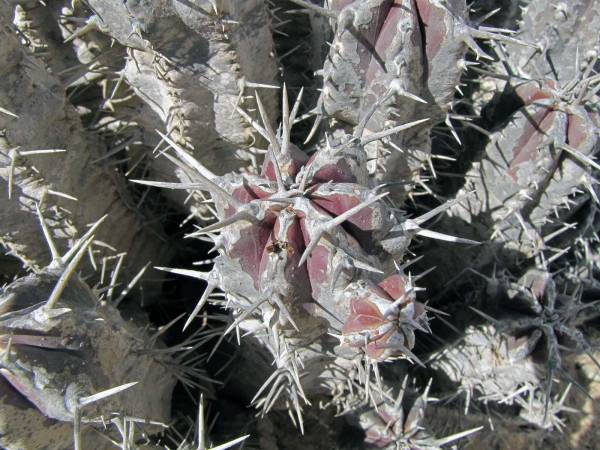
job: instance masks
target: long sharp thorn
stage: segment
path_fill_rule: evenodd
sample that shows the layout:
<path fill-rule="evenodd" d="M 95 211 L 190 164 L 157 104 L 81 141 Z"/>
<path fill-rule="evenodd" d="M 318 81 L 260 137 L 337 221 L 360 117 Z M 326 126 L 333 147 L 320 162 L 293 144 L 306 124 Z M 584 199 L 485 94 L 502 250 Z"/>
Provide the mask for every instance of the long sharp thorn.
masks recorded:
<path fill-rule="evenodd" d="M 18 118 L 19 116 L 13 113 L 6 109 L 0 107 L 0 112 L 1 112 L 8 115 L 13 116 L 13 117 Z"/>
<path fill-rule="evenodd" d="M 499 330 L 502 326 L 501 322 L 490 316 L 477 309 L 470 306 L 469 307 L 469 308 L 479 315 L 493 324 L 494 324 Z"/>
<path fill-rule="evenodd" d="M 335 268 L 333 272 L 332 279 L 330 286 L 330 292 L 333 294 L 335 286 L 344 268 L 341 264 L 336 267 Z"/>
<path fill-rule="evenodd" d="M 73 437 L 73 441 L 74 450 L 82 450 L 81 437 L 81 408 L 77 406 L 75 407 L 74 416 Z"/>
<path fill-rule="evenodd" d="M 424 306 L 423 304 L 424 309 L 431 312 L 445 316 L 449 316 L 451 315 L 442 311 L 429 306 L 425 304 Z"/>
<path fill-rule="evenodd" d="M 421 362 L 419 358 L 415 355 L 407 348 L 401 344 L 397 343 L 395 346 L 406 355 L 410 357 L 413 360 L 419 365 L 424 368 L 426 368 L 426 366 Z"/>
<path fill-rule="evenodd" d="M 383 315 L 383 319 L 388 318 L 386 317 L 395 312 L 396 312 L 396 308 L 410 295 L 415 291 L 414 287 L 408 290 L 400 297 L 396 300 L 388 307 L 386 312 Z"/>
<path fill-rule="evenodd" d="M 474 193 L 476 191 L 471 191 L 455 199 L 449 201 L 416 218 L 414 220 L 417 224 L 421 224 L 440 213 L 448 209 L 454 205 L 460 202 Z"/>
<path fill-rule="evenodd" d="M 452 135 L 459 145 L 463 145 L 457 133 L 455 128 L 450 119 L 450 115 L 446 113 L 446 118 L 444 123 L 447 125 L 450 130 Z"/>
<path fill-rule="evenodd" d="M 60 277 L 56 285 L 44 307 L 46 310 L 54 308 L 60 297 L 69 280 L 70 276 L 72 275 L 83 256 L 86 252 L 88 247 L 93 241 L 93 236 L 86 241 L 70 263 L 69 264 Z"/>
<path fill-rule="evenodd" d="M 292 127 L 297 115 L 298 111 L 300 107 L 304 89 L 304 87 L 302 87 L 299 93 L 295 103 L 289 117 L 289 126 L 288 126 L 291 132 Z"/>
<path fill-rule="evenodd" d="M 395 409 L 399 409 L 401 407 L 403 398 L 405 393 L 408 381 L 408 375 L 405 375 L 405 377 L 403 381 L 401 389 L 395 402 Z"/>
<path fill-rule="evenodd" d="M 374 190 L 382 189 L 382 188 L 395 186 L 400 185 L 410 185 L 415 184 L 418 182 L 413 180 L 411 181 L 407 181 L 387 182 L 383 183 L 375 187 Z"/>
<path fill-rule="evenodd" d="M 474 40 L 472 36 L 473 29 L 469 29 L 469 33 L 464 35 L 461 40 L 476 54 L 476 59 L 478 62 L 480 57 L 493 61 L 493 58 L 484 52 L 477 44 Z"/>
<path fill-rule="evenodd" d="M 596 406 L 600 407 L 600 403 L 595 399 L 594 399 L 588 391 L 567 372 L 560 367 L 557 367 L 557 370 L 561 372 L 564 377 L 571 383 L 574 385 L 586 395 Z"/>
<path fill-rule="evenodd" d="M 284 316 L 292 325 L 299 333 L 299 330 L 297 326 L 291 316 L 287 310 L 287 309 L 277 294 L 273 296 L 273 299 L 277 305 L 278 306 L 279 306 L 280 311 Z"/>
<path fill-rule="evenodd" d="M 550 264 L 563 255 L 569 251 L 571 247 L 570 246 L 560 251 L 551 257 L 547 259 L 546 264 Z"/>
<path fill-rule="evenodd" d="M 110 284 L 114 286 L 118 283 L 117 282 L 118 277 L 122 263 L 126 254 L 127 253 L 122 253 L 118 255 L 119 257 L 118 261 L 112 275 Z M 107 297 L 109 301 L 112 301 L 114 290 L 115 289 L 109 289 L 108 292 Z"/>
<path fill-rule="evenodd" d="M 600 369 L 600 364 L 594 356 L 590 349 L 586 349 L 585 352 L 588 356 L 599 369 Z"/>
<path fill-rule="evenodd" d="M 140 180 L 130 179 L 129 181 L 139 184 L 150 186 L 171 189 L 179 189 L 183 190 L 187 189 L 192 190 L 198 189 L 199 190 L 207 190 L 207 185 L 203 183 L 183 183 L 161 182 L 144 180 Z"/>
<path fill-rule="evenodd" d="M 198 450 L 206 450 L 205 443 L 205 431 L 204 426 L 205 428 L 204 409 L 204 398 L 202 393 L 200 396 L 200 400 L 198 414 Z"/>
<path fill-rule="evenodd" d="M 396 268 L 398 271 L 398 272 L 402 271 L 411 265 L 417 262 L 423 258 L 424 256 L 425 255 L 421 255 L 407 262 L 402 265 L 398 266 L 396 262 L 394 261 Z"/>
<path fill-rule="evenodd" d="M 211 449 L 209 450 L 225 450 L 234 446 L 248 438 L 251 435 L 247 435 L 233 440 L 224 444 L 220 445 L 216 447 L 211 447 Z"/>
<path fill-rule="evenodd" d="M 314 237 L 306 248 L 298 264 L 298 267 L 300 267 L 305 263 L 308 258 L 310 254 L 315 248 L 318 244 L 320 240 L 323 235 L 323 231 L 319 229 L 319 231 L 315 237 Z"/>
<path fill-rule="evenodd" d="M 355 260 L 353 260 L 351 264 L 355 267 L 359 269 L 375 273 L 378 273 L 383 274 L 384 272 L 369 265 L 365 263 Z"/>
<path fill-rule="evenodd" d="M 244 89 L 242 88 L 239 93 L 234 104 L 233 103 L 234 109 L 233 107 L 230 117 L 229 115 L 229 119 L 232 119 L 236 111 L 239 107 L 240 102 L 244 94 Z"/>
<path fill-rule="evenodd" d="M 256 91 L 255 93 L 255 97 L 259 110 L 264 127 L 265 130 L 268 136 L 268 139 L 274 150 L 277 155 L 281 154 L 281 149 L 275 133 L 271 125 L 270 121 L 260 97 Z"/>
<path fill-rule="evenodd" d="M 457 440 L 477 432 L 483 429 L 485 427 L 481 426 L 480 427 L 474 428 L 473 429 L 458 433 L 441 439 L 438 439 L 434 442 L 436 442 L 436 446 L 440 447 L 446 444 Z"/>
<path fill-rule="evenodd" d="M 261 298 L 256 301 L 237 318 L 227 329 L 224 334 L 227 334 L 236 327 L 251 314 L 263 303 L 269 299 L 266 298 Z"/>
<path fill-rule="evenodd" d="M 290 113 L 289 108 L 287 87 L 284 82 L 283 92 L 282 117 L 282 136 L 281 143 L 282 141 L 281 154 L 282 156 L 287 157 L 289 156 L 290 148 L 289 149 L 291 127 L 290 122 Z"/>
<path fill-rule="evenodd" d="M 6 347 L 4 358 L 4 360 L 6 363 L 10 362 L 11 350 L 12 350 L 13 336 L 11 336 L 8 340 Z"/>
<path fill-rule="evenodd" d="M 285 185 L 284 185 L 281 171 L 275 152 L 271 146 L 270 146 L 268 151 L 270 152 L 275 173 L 278 189 L 278 193 L 285 193 L 286 191 Z"/>
<path fill-rule="evenodd" d="M 564 403 L 572 386 L 572 385 L 573 384 L 569 383 L 558 402 L 558 404 L 563 405 L 564 405 Z"/>
<path fill-rule="evenodd" d="M 14 150 L 8 152 L 11 158 L 11 162 L 9 171 L 8 188 L 8 195 L 9 201 L 12 197 L 13 186 L 14 180 L 14 173 L 15 171 L 17 158 L 19 154 L 18 153 L 16 149 L 12 149 Z"/>
<path fill-rule="evenodd" d="M 524 219 L 522 215 L 519 211 L 516 210 L 511 213 L 517 218 L 526 236 L 530 239 L 532 239 L 531 235 L 530 235 L 526 224 Z"/>
<path fill-rule="evenodd" d="M 178 167 L 182 169 L 186 173 L 193 179 L 197 182 L 201 182 L 207 177 L 202 177 L 198 176 L 197 172 L 192 170 L 190 166 L 179 159 L 171 155 L 167 152 L 169 148 L 167 148 L 159 153 L 160 155 L 165 157 Z"/>
<path fill-rule="evenodd" d="M 314 122 L 310 132 L 309 132 L 308 136 L 304 142 L 304 144 L 307 144 L 314 136 L 318 130 L 321 123 L 323 119 L 323 115 L 319 114 L 316 117 L 315 122 Z"/>
<path fill-rule="evenodd" d="M 475 241 L 471 240 L 447 235 L 429 230 L 419 228 L 416 234 L 422 236 L 440 240 L 452 242 L 466 244 L 479 245 L 482 243 Z"/>
<path fill-rule="evenodd" d="M 294 394 L 293 401 L 300 429 L 302 435 L 304 435 L 304 426 L 302 413 L 297 396 L 297 395 L 294 391 Z M 293 390 L 295 391 L 295 389 L 293 386 Z"/>
<path fill-rule="evenodd" d="M 526 46 L 534 49 L 538 48 L 533 44 L 529 43 L 522 40 L 496 33 L 492 33 L 484 31 L 478 29 L 470 28 L 470 32 L 471 36 L 475 38 L 489 40 L 507 42 L 514 44 Z M 486 53 L 481 52 L 481 56 L 487 59 L 494 60 L 492 58 L 485 54 Z M 477 54 L 478 52 L 472 46 L 467 43 Z M 479 47 L 477 47 L 480 51 Z"/>
<path fill-rule="evenodd" d="M 260 134 L 266 139 L 269 140 L 269 137 L 265 129 L 262 127 L 243 110 L 241 108 L 237 107 L 236 108 L 237 112 Z"/>
<path fill-rule="evenodd" d="M 216 285 L 209 283 L 206 288 L 201 298 L 194 309 L 190 316 L 184 325 L 183 330 L 184 332 L 198 314 L 210 295 L 216 287 Z"/>
<path fill-rule="evenodd" d="M 151 262 L 148 262 L 136 275 L 122 292 L 112 305 L 115 309 L 119 304 L 131 290 L 136 284 L 143 275 L 149 266 L 150 266 Z"/>
<path fill-rule="evenodd" d="M 280 87 L 276 85 L 263 84 L 246 81 L 245 86 L 249 88 L 256 88 L 275 89 L 277 90 L 281 88 Z"/>
<path fill-rule="evenodd" d="M 283 198 L 271 197 L 269 197 L 264 200 L 265 201 L 279 203 L 290 204 L 294 204 L 296 203 L 292 200 Z"/>
<path fill-rule="evenodd" d="M 501 8 L 498 8 L 493 10 L 481 17 L 473 21 L 473 23 L 475 26 L 479 26 L 480 25 L 489 18 L 491 17 L 501 10 Z"/>
<path fill-rule="evenodd" d="M 284 382 L 279 388 L 279 384 L 286 379 L 290 380 L 288 377 L 283 375 L 284 374 L 279 374 L 279 375 L 273 384 L 269 392 L 264 400 L 263 410 L 262 413 L 263 415 L 268 412 L 275 403 L 281 394 L 284 388 L 286 388 L 286 384 Z M 296 426 L 295 421 L 294 422 L 294 426 Z"/>
<path fill-rule="evenodd" d="M 375 202 L 388 195 L 388 193 L 383 193 L 361 203 L 357 205 L 340 215 L 327 222 L 325 230 L 330 231 L 351 217 L 355 214 L 359 212 L 366 207 Z"/>
<path fill-rule="evenodd" d="M 385 130 L 365 136 L 360 138 L 360 143 L 363 147 L 367 144 L 374 141 L 381 139 L 385 137 L 399 132 L 415 126 L 430 120 L 429 118 L 411 122 L 407 124 L 402 125 Z"/>
<path fill-rule="evenodd" d="M 74 245 L 59 261 L 60 264 L 65 264 L 69 262 L 72 257 L 76 254 L 80 246 L 89 239 L 100 225 L 109 215 L 105 215 L 97 221 Z"/>
<path fill-rule="evenodd" d="M 181 314 L 166 325 L 163 326 L 151 336 L 146 340 L 145 345 L 146 345 L 152 342 L 167 331 L 170 328 L 178 321 L 183 317 L 185 316 L 185 313 Z"/>
<path fill-rule="evenodd" d="M 378 101 L 372 104 L 368 110 L 365 113 L 357 125 L 354 131 L 353 136 L 357 139 L 361 139 L 363 136 L 364 130 L 368 122 L 377 109 L 380 105 L 383 100 L 388 97 L 387 93 L 385 96 Z M 362 139 L 361 143 L 362 145 Z M 389 95 L 389 90 L 388 93 Z"/>
<path fill-rule="evenodd" d="M 67 38 L 64 42 L 65 44 L 81 36 L 94 29 L 98 28 L 95 22 L 96 21 L 92 21 L 77 30 Z M 94 15 L 92 19 L 95 17 Z"/>
<path fill-rule="evenodd" d="M 418 275 L 413 277 L 412 278 L 413 281 L 417 281 L 425 276 L 437 268 L 435 266 Z"/>
<path fill-rule="evenodd" d="M 389 194 L 385 193 L 374 197 L 352 208 L 341 215 L 330 220 L 317 234 L 311 241 L 305 250 L 299 262 L 298 267 L 302 266 L 306 261 L 310 254 L 318 244 L 325 231 L 329 232 L 349 218 L 371 204 Z"/>
<path fill-rule="evenodd" d="M 544 414 L 542 424 L 542 428 L 546 425 L 549 407 L 550 407 L 552 382 L 553 383 L 554 370 L 550 370 L 547 377 L 546 395 L 544 407 Z"/>
<path fill-rule="evenodd" d="M 542 240 L 545 243 L 549 242 L 552 239 L 563 233 L 568 230 L 571 229 L 575 228 L 577 225 L 577 223 L 573 223 L 569 224 L 566 224 L 561 228 L 543 237 Z"/>
<path fill-rule="evenodd" d="M 270 375 L 268 379 L 264 382 L 260 389 L 257 392 L 249 404 L 253 404 L 260 395 L 277 376 L 281 374 L 281 369 L 278 369 Z"/>
<path fill-rule="evenodd" d="M 191 237 L 208 232 L 214 231 L 242 220 L 246 220 L 250 222 L 254 222 L 254 217 L 250 216 L 247 212 L 241 211 L 243 212 L 236 213 L 230 217 L 216 223 L 203 228 L 199 230 L 195 233 L 185 236 L 187 237 Z"/>
<path fill-rule="evenodd" d="M 584 180 L 583 183 L 586 188 L 590 194 L 593 198 L 596 203 L 596 204 L 600 205 L 600 200 L 597 195 L 592 185 L 586 180 Z"/>
<path fill-rule="evenodd" d="M 200 172 L 191 174 L 201 180 L 201 183 L 171 183 L 155 182 L 143 180 L 131 180 L 134 182 L 146 185 L 176 189 L 200 189 L 209 191 L 212 197 L 218 200 L 220 200 L 230 205 L 236 209 L 241 208 L 241 203 L 230 194 Z M 167 154 L 163 154 L 180 167 L 182 166 Z M 185 172 L 186 168 L 181 167 Z"/>
<path fill-rule="evenodd" d="M 191 277 L 203 280 L 204 281 L 208 281 L 208 279 L 210 272 L 201 272 L 192 270 L 161 267 L 155 267 L 155 269 L 172 273 Z"/>
<path fill-rule="evenodd" d="M 348 141 L 341 145 L 331 150 L 331 155 L 334 156 L 336 155 L 349 146 L 357 142 L 359 140 L 355 137 L 351 137 Z M 373 190 L 375 191 L 378 189 L 376 188 Z"/>
<path fill-rule="evenodd" d="M 383 386 L 378 365 L 378 364 L 379 363 L 375 362 L 371 365 L 373 366 L 373 371 L 375 376 L 376 382 L 380 396 L 383 397 Z"/>
<path fill-rule="evenodd" d="M 573 147 L 567 144 L 558 145 L 558 147 L 566 151 L 574 157 L 579 160 L 594 167 L 595 168 L 600 170 L 600 164 L 599 164 Z"/>
<path fill-rule="evenodd" d="M 79 405 L 84 406 L 101 400 L 121 392 L 132 387 L 139 382 L 130 382 L 132 383 L 127 383 L 117 387 L 106 390 L 91 396 L 79 398 Z"/>
<path fill-rule="evenodd" d="M 211 352 L 208 357 L 207 356 L 206 362 L 210 361 L 212 357 L 215 353 L 218 348 L 225 337 L 225 333 L 221 333 L 221 334 L 217 342 L 214 346 Z M 216 377 L 221 371 L 225 369 L 226 366 L 222 366 L 215 374 Z M 249 331 L 248 334 L 252 333 L 254 331 Z M 234 354 L 232 357 L 236 356 Z M 245 337 L 246 335 L 242 336 Z"/>
<path fill-rule="evenodd" d="M 155 130 L 176 152 L 179 156 L 182 159 L 186 162 L 192 167 L 196 169 L 201 175 L 209 181 L 217 177 L 214 174 L 194 158 L 190 155 L 171 139 L 159 131 Z"/>
<path fill-rule="evenodd" d="M 420 103 L 427 104 L 427 101 L 405 90 L 400 88 L 396 88 L 395 90 L 395 94 L 398 95 L 411 99 Z"/>
<path fill-rule="evenodd" d="M 36 201 L 35 205 L 39 220 L 45 237 L 48 245 L 50 249 L 53 261 L 60 260 L 60 255 L 55 245 L 51 234 L 46 224 L 38 203 Z"/>

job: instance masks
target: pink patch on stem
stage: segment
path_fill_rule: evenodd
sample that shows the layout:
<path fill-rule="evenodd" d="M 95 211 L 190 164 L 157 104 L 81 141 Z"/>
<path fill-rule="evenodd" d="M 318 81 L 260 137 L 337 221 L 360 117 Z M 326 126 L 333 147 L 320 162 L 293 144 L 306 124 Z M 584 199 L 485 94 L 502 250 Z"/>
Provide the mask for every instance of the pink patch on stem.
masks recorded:
<path fill-rule="evenodd" d="M 56 349 L 60 349 L 69 348 L 63 343 L 65 340 L 62 336 L 32 335 L 20 335 L 5 336 L 0 336 L 0 348 L 5 348 L 10 340 L 12 341 L 12 345 L 25 345 L 43 348 Z"/>
<path fill-rule="evenodd" d="M 301 168 L 307 164 L 309 157 L 294 144 L 290 144 L 290 159 L 280 164 L 280 170 L 287 173 L 294 180 Z M 265 176 L 271 180 L 276 181 L 276 175 L 270 151 L 266 156 L 262 168 L 261 175 Z"/>
<path fill-rule="evenodd" d="M 265 191 L 259 187 L 244 183 L 244 185 L 238 188 L 233 191 L 232 196 L 241 203 L 248 203 L 254 200 L 267 198 L 273 194 Z"/>
<path fill-rule="evenodd" d="M 391 44 L 397 32 L 397 22 L 403 16 L 402 4 L 402 0 L 394 0 L 391 5 L 380 32 L 375 43 L 375 48 L 376 52 L 383 60 L 385 63 L 385 54 L 388 48 Z M 386 67 L 382 67 L 381 62 L 378 58 L 372 57 L 367 72 L 366 81 L 368 85 L 374 80 L 378 73 L 383 73 Z"/>
<path fill-rule="evenodd" d="M 405 278 L 399 274 L 395 274 L 387 278 L 378 285 L 394 300 L 398 299 L 404 295 L 406 291 L 405 289 L 406 285 Z M 410 302 L 410 296 L 405 300 Z"/>
<path fill-rule="evenodd" d="M 326 183 L 330 181 L 337 183 L 356 183 L 357 179 L 356 175 L 353 172 L 352 167 L 348 164 L 344 158 L 340 158 L 333 164 L 327 164 L 317 170 L 312 178 L 312 183 Z"/>
<path fill-rule="evenodd" d="M 298 264 L 305 249 L 303 236 L 300 224 L 300 220 L 296 218 L 287 231 L 284 243 L 280 251 L 286 252 L 287 258 L 286 265 L 284 271 L 285 277 L 285 281 L 291 285 L 293 289 L 294 300 L 303 303 L 312 302 L 312 297 L 311 282 L 309 276 L 307 264 L 304 264 L 298 268 Z M 275 226 L 275 235 L 280 235 L 279 225 L 278 221 Z"/>
<path fill-rule="evenodd" d="M 568 130 L 567 134 L 568 140 L 569 145 L 577 149 L 583 143 L 590 138 L 587 127 L 588 123 L 584 118 L 578 115 L 574 114 L 568 114 Z"/>
<path fill-rule="evenodd" d="M 352 208 L 362 203 L 362 201 L 356 196 L 341 194 L 333 194 L 331 195 L 321 195 L 311 198 L 311 202 L 318 205 L 329 213 L 335 216 L 339 216 Z M 360 230 L 365 231 L 371 231 L 374 227 L 372 221 L 374 204 L 371 205 L 364 208 L 345 221 L 349 223 Z"/>
<path fill-rule="evenodd" d="M 546 99 L 552 99 L 553 95 L 551 91 L 546 89 L 540 89 L 537 85 L 537 83 L 527 83 L 523 85 L 516 88 L 517 95 L 522 99 L 525 105 L 528 105 L 536 101 Z"/>
<path fill-rule="evenodd" d="M 415 301 L 414 304 L 414 310 L 413 319 L 415 319 L 419 317 L 425 313 L 426 312 L 425 307 L 422 303 Z"/>
<path fill-rule="evenodd" d="M 42 391 L 39 391 L 21 382 L 18 376 L 15 375 L 8 370 L 4 369 L 0 374 L 2 376 L 22 395 L 26 398 L 33 404 L 46 416 L 48 416 L 48 408 L 47 410 L 45 399 Z"/>
<path fill-rule="evenodd" d="M 240 230 L 240 238 L 232 247 L 229 256 L 233 259 L 239 259 L 242 270 L 251 276 L 254 281 L 255 288 L 259 291 L 259 274 L 262 258 L 265 248 L 273 230 L 272 226 L 266 226 L 262 225 L 250 225 Z"/>
<path fill-rule="evenodd" d="M 366 207 L 349 218 L 342 225 L 342 229 L 347 230 L 350 235 L 354 238 L 368 254 L 375 244 L 373 237 L 373 230 L 377 229 L 373 216 L 376 209 L 380 208 L 381 204 L 377 202 Z M 340 215 L 363 202 L 356 196 L 342 194 L 322 195 L 317 194 L 311 198 L 311 202 L 316 208 L 320 208 L 335 217 Z"/>
<path fill-rule="evenodd" d="M 331 275 L 328 271 L 328 264 L 330 256 L 330 252 L 328 248 L 320 245 L 317 245 L 313 250 L 307 260 L 306 264 L 312 290 L 312 295 L 313 299 L 318 300 L 321 293 L 321 289 L 328 289 Z"/>
<path fill-rule="evenodd" d="M 382 436 L 380 432 L 375 428 L 373 427 L 366 430 L 365 433 L 366 435 L 365 442 L 369 444 L 373 444 L 380 448 L 384 448 L 393 442 L 393 440 L 389 438 Z"/>
<path fill-rule="evenodd" d="M 389 352 L 390 349 L 384 347 L 387 343 L 389 339 L 396 330 L 392 328 L 378 339 L 374 341 L 368 343 L 365 349 L 365 353 L 371 358 L 377 360 L 381 360 L 386 352 L 390 353 Z"/>
<path fill-rule="evenodd" d="M 517 183 L 521 181 L 518 173 L 521 165 L 525 164 L 534 163 L 538 158 L 538 148 L 546 137 L 545 132 L 551 129 L 553 120 L 555 120 L 557 112 L 547 107 L 542 107 L 532 115 L 527 122 L 520 137 L 517 140 L 513 149 L 513 159 L 509 164 L 508 175 Z"/>
<path fill-rule="evenodd" d="M 441 49 L 447 37 L 448 30 L 445 25 L 444 20 L 446 13 L 431 4 L 430 0 L 416 0 L 416 4 L 419 16 L 424 26 L 425 42 L 425 50 L 428 63 L 428 72 L 430 75 L 433 71 L 433 61 L 435 57 Z"/>
<path fill-rule="evenodd" d="M 352 298 L 350 306 L 350 315 L 344 324 L 342 330 L 342 334 L 347 334 L 360 332 L 368 330 L 374 330 L 389 321 L 382 320 L 384 319 L 378 307 L 367 299 L 363 298 Z"/>
<path fill-rule="evenodd" d="M 366 73 L 368 69 L 370 62 L 373 57 L 381 60 L 381 56 L 376 54 L 375 44 L 386 19 L 393 4 L 394 0 L 384 0 L 382 4 L 376 8 L 371 8 L 372 18 L 368 26 L 362 26 L 357 32 L 351 24 L 348 31 L 356 36 L 359 33 L 357 37 L 357 47 L 356 52 L 359 58 L 359 62 L 351 65 L 363 84 L 362 86 L 345 85 L 344 92 L 349 95 L 354 91 L 365 87 L 364 82 Z M 332 5 L 334 10 L 340 11 L 346 6 L 354 2 L 341 1 L 337 1 Z"/>

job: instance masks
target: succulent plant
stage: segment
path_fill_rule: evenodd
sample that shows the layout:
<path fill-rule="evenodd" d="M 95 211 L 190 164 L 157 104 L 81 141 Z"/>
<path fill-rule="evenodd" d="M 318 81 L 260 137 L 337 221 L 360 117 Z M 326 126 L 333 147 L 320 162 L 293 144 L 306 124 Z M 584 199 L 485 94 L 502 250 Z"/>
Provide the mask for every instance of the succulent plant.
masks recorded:
<path fill-rule="evenodd" d="M 260 408 L 258 419 L 227 433 L 228 438 L 258 432 L 261 448 L 295 448 L 296 441 L 274 411 L 285 411 L 302 433 L 311 434 L 311 420 L 331 419 L 316 406 L 331 408 L 365 433 L 365 444 L 385 448 L 437 448 L 450 443 L 463 448 L 472 430 L 441 437 L 487 419 L 488 437 L 496 418 L 541 429 L 535 436 L 556 436 L 555 429 L 569 428 L 573 394 L 552 381 L 559 374 L 595 402 L 595 389 L 569 368 L 570 355 L 583 353 L 594 362 L 598 339 L 591 325 L 598 316 L 598 162 L 598 1 L 498 0 L 469 4 L 464 0 L 263 0 L 125 1 L 2 0 L 0 7 L 0 175 L 7 185 L 0 201 L 0 240 L 11 253 L 0 261 L 6 286 L 0 292 L 0 401 L 10 420 L 0 421 L 0 444 L 12 448 L 69 448 L 74 426 L 75 447 L 203 448 L 212 441 L 202 402 L 232 397 Z M 152 298 L 152 319 L 162 326 L 154 334 L 146 316 L 137 327 L 115 308 L 132 294 Z M 424 417 L 430 394 L 449 400 L 440 409 L 458 421 L 442 431 Z M 163 289 L 148 289 L 150 259 L 169 277 Z M 168 421 L 171 404 L 176 418 L 166 437 L 148 436 Z M 286 443 L 262 439 L 273 421 Z M 409 369 L 418 393 L 400 382 Z M 20 259 L 30 274 L 16 270 L 12 255 Z M 117 296 L 116 285 L 125 280 L 127 288 Z M 104 226 L 89 225 L 106 213 Z M 177 325 L 189 313 L 182 331 Z"/>
<path fill-rule="evenodd" d="M 402 407 L 406 386 L 406 379 L 396 399 L 390 398 L 389 394 L 379 397 L 376 408 L 359 413 L 359 421 L 366 433 L 366 442 L 375 445 L 376 447 L 397 450 L 436 450 L 447 444 L 451 443 L 478 431 L 481 427 L 470 430 L 439 439 L 433 437 L 424 425 L 424 419 L 431 382 L 426 387 L 424 392 L 416 398 L 409 411 L 405 414 Z"/>
<path fill-rule="evenodd" d="M 74 432 L 76 449 L 82 449 L 81 423 L 103 429 L 102 423 L 122 420 L 122 414 L 147 432 L 158 427 L 166 427 L 170 416 L 170 400 L 176 379 L 169 366 L 174 364 L 169 355 L 151 347 L 156 343 L 156 337 L 122 319 L 116 307 L 132 287 L 133 282 L 116 298 L 112 298 L 113 288 L 99 290 L 89 288 L 74 271 L 92 242 L 98 223 L 64 256 L 58 255 L 48 229 L 44 226 L 54 258 L 51 264 L 37 273 L 22 278 L 0 290 L 0 372 L 3 389 L 0 395 L 9 406 L 2 416 L 2 445 L 11 448 L 36 448 L 44 444 L 52 448 L 73 448 L 71 436 Z M 36 432 L 30 428 L 39 420 L 34 411 L 50 420 L 53 425 Z M 84 446 L 104 446 L 90 430 L 85 430 Z M 98 298 L 101 291 L 108 291 L 108 299 Z M 59 426 L 61 422 L 72 423 L 69 427 Z"/>
<path fill-rule="evenodd" d="M 300 380 L 304 346 L 310 354 L 312 345 L 322 337 L 330 342 L 332 333 L 338 337 L 339 345 L 326 353 L 351 359 L 364 353 L 368 361 L 379 362 L 401 354 L 420 363 L 411 351 L 415 342 L 415 330 L 429 332 L 425 305 L 416 300 L 414 283 L 419 277 L 406 276 L 395 260 L 401 260 L 412 236 L 420 235 L 472 244 L 477 243 L 431 232 L 421 227 L 423 222 L 448 208 L 452 202 L 414 219 L 408 219 L 400 212 L 395 211 L 382 200 L 388 193 L 379 193 L 386 185 L 371 187 L 363 146 L 376 139 L 409 128 L 414 124 L 404 125 L 362 138 L 362 124 L 353 135 L 345 135 L 338 141 L 330 141 L 310 158 L 289 141 L 290 130 L 299 106 L 299 99 L 290 113 L 286 106 L 287 98 L 284 87 L 283 125 L 278 136 L 274 132 L 258 96 L 257 101 L 262 114 L 263 126 L 258 125 L 244 112 L 239 110 L 271 144 L 261 174 L 229 174 L 218 178 L 165 135 L 161 135 L 174 149 L 180 160 L 166 156 L 188 173 L 192 183 L 169 183 L 135 180 L 139 183 L 174 189 L 200 189 L 210 192 L 220 221 L 199 230 L 190 237 L 207 234 L 215 243 L 214 250 L 220 252 L 210 273 L 178 269 L 165 270 L 205 280 L 209 285 L 185 325 L 190 325 L 216 287 L 223 290 L 235 318 L 226 333 L 238 327 L 256 335 L 270 348 L 279 369 L 273 375 L 285 376 L 291 386 L 293 405 L 300 418 L 299 396 L 307 400 Z M 261 317 L 262 324 L 245 325 L 244 321 L 254 315 Z M 270 398 L 279 386 L 277 380 L 271 388 Z M 366 115 L 361 124 L 370 120 Z"/>

